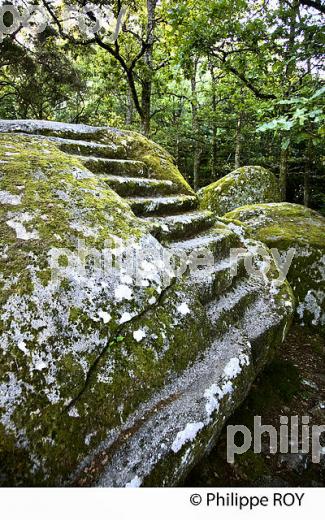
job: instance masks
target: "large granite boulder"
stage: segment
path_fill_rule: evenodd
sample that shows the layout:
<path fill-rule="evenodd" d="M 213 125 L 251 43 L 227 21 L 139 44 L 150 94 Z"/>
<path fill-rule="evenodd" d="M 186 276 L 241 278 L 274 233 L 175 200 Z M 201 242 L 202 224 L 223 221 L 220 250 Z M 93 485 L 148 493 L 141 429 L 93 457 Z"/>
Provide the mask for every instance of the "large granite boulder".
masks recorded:
<path fill-rule="evenodd" d="M 104 485 L 108 486 L 173 485 L 179 482 L 211 446 L 229 416 L 245 397 L 258 372 L 264 367 L 287 332 L 293 311 L 293 297 L 287 282 L 277 283 L 279 273 L 266 247 L 260 243 L 245 239 L 241 228 L 232 229 L 207 212 L 197 210 L 197 200 L 166 152 L 140 136 L 111 129 L 26 121 L 0 123 L 0 478 L 3 485 Z M 256 269 L 250 270 L 230 252 L 245 248 L 256 259 Z"/>
<path fill-rule="evenodd" d="M 287 257 L 290 266 L 287 276 L 297 300 L 297 306 L 296 313 L 299 320 L 302 324 L 308 324 L 324 330 L 325 322 L 325 220 L 320 214 L 301 205 L 285 203 L 267 204 L 247 205 L 237 209 L 225 215 L 226 219 L 239 221 L 244 224 L 252 236 L 266 244 L 270 248 L 278 250 L 282 257 L 283 263 Z"/>
<path fill-rule="evenodd" d="M 46 121 L 22 120 L 0 120 L 0 132 L 21 133 L 49 140 L 66 153 L 76 154 L 81 161 L 93 171 L 101 173 L 101 157 L 109 160 L 106 165 L 105 173 L 123 174 L 132 177 L 139 175 L 166 182 L 173 188 L 173 192 L 183 193 L 189 195 L 193 195 L 193 191 L 179 171 L 172 156 L 167 151 L 157 144 L 147 139 L 140 134 L 130 131 L 123 131 L 108 127 L 94 127 L 87 125 L 77 125 Z"/>
<path fill-rule="evenodd" d="M 259 166 L 244 166 L 237 169 L 215 182 L 199 190 L 197 194 L 199 199 L 201 208 L 211 210 L 217 215 L 221 216 L 230 211 L 245 204 L 277 202 L 281 201 L 281 197 L 278 182 L 275 176 L 271 171 Z"/>

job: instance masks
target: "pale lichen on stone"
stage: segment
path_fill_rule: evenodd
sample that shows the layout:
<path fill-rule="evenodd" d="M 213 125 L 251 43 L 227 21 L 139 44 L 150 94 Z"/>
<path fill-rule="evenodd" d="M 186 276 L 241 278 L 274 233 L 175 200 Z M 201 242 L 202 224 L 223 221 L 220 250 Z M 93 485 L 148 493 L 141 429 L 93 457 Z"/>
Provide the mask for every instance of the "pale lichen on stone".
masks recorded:
<path fill-rule="evenodd" d="M 187 211 L 197 208 L 197 200 L 168 153 L 138 134 L 111 129 L 54 123 L 53 122 L 0 122 L 0 129 L 12 132 L 0 134 L 0 290 L 0 416 L 1 478 L 8 483 L 59 485 L 72 481 L 106 449 L 101 476 L 92 471 L 84 473 L 105 484 L 133 487 L 154 483 L 165 485 L 177 483 L 192 463 L 199 458 L 247 392 L 252 382 L 288 329 L 293 308 L 292 294 L 286 281 L 281 288 L 272 285 L 278 273 L 274 264 L 265 277 L 249 276 L 240 269 L 235 277 L 231 273 L 230 248 L 247 245 L 253 253 L 259 246 L 245 237 L 245 231 L 237 222 L 232 228 L 212 217 L 210 212 Z M 136 217 L 129 204 L 113 191 L 95 168 L 104 167 L 117 168 L 119 176 L 124 170 L 130 187 L 149 186 L 151 182 L 131 182 L 129 175 L 148 175 L 159 189 L 176 188 L 175 196 L 157 193 L 158 197 L 132 200 L 137 210 L 173 212 L 168 220 L 153 218 L 168 238 L 173 237 L 167 248 L 152 235 L 148 221 Z M 162 259 L 175 257 L 177 252 L 190 253 L 207 247 L 214 260 L 211 271 L 199 270 L 176 277 Z M 136 276 L 114 263 L 104 271 L 96 253 L 112 253 L 114 258 L 129 256 L 133 261 L 142 253 Z M 89 256 L 86 268 L 80 260 Z M 79 161 L 80 149 L 87 157 Z M 96 153 L 101 154 L 102 160 L 93 160 Z M 9 145 L 11 156 L 5 155 Z"/>
<path fill-rule="evenodd" d="M 325 220 L 320 214 L 301 205 L 286 203 L 260 204 L 242 206 L 226 214 L 225 218 L 229 221 L 234 221 L 243 223 L 248 233 L 280 253 L 280 257 L 284 258 L 288 251 L 292 250 L 292 259 L 287 276 L 297 300 L 297 316 L 302 324 L 307 324 L 323 328 L 325 323 Z"/>
<path fill-rule="evenodd" d="M 212 211 L 221 216 L 230 211 L 245 204 L 277 202 L 281 201 L 278 182 L 274 174 L 268 170 L 259 166 L 244 166 L 237 169 L 213 183 L 199 190 L 198 195 L 201 207 Z"/>

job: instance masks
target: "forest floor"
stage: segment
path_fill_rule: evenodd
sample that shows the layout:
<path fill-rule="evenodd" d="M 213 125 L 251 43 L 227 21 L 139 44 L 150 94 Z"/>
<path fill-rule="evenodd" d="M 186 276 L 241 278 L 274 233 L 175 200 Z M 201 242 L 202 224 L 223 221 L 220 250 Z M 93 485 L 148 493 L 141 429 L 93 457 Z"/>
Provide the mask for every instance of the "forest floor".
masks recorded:
<path fill-rule="evenodd" d="M 303 327 L 294 326 L 289 333 L 286 340 L 273 361 L 256 380 L 246 400 L 227 423 L 234 425 L 246 425 L 253 435 L 254 416 L 261 416 L 262 425 L 273 425 L 278 433 L 280 432 L 280 416 L 289 416 L 289 427 L 291 416 L 310 416 L 310 425 L 325 425 L 325 339 Z M 241 455 L 236 455 L 234 464 L 227 463 L 227 436 L 226 425 L 215 447 L 192 471 L 184 484 L 187 487 L 214 487 L 251 486 L 262 487 L 299 486 L 316 487 L 325 486 L 325 448 L 320 463 L 312 463 L 311 454 L 298 453 L 270 454 L 269 438 L 267 434 L 262 436 L 262 453 L 254 453 L 253 448 Z M 243 439 L 242 435 L 235 440 L 240 446 Z M 325 446 L 325 434 L 322 434 L 322 445 Z M 299 421 L 299 431 L 301 431 L 301 421 Z"/>

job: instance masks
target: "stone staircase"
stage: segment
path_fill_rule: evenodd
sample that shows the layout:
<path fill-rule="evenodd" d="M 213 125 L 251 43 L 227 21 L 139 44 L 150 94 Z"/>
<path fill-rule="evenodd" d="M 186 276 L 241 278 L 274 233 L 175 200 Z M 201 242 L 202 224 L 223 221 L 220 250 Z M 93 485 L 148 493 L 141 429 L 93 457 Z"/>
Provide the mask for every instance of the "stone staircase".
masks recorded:
<path fill-rule="evenodd" d="M 257 275 L 247 275 L 243 260 L 230 260 L 230 249 L 244 247 L 242 239 L 231 230 L 209 211 L 198 209 L 198 200 L 196 196 L 182 193 L 182 187 L 170 181 L 151 177 L 146 164 L 142 161 L 129 159 L 126 149 L 122 146 L 110 145 L 92 141 L 92 134 L 86 139 L 73 139 L 46 135 L 46 138 L 54 142 L 61 150 L 77 159 L 128 202 L 136 216 L 147 223 L 152 234 L 165 246 L 176 255 L 182 252 L 199 256 L 209 251 L 213 255 L 214 265 L 207 268 L 203 266 L 192 270 L 190 265 L 186 274 L 188 286 L 195 290 L 208 315 L 213 339 L 227 343 L 227 336 L 232 337 L 234 329 L 244 343 L 248 341 L 252 346 L 255 358 L 258 358 L 258 345 L 274 326 L 276 322 L 268 317 L 274 303 L 264 279 Z M 234 276 L 234 261 L 239 265 Z M 256 329 L 256 323 L 261 324 Z"/>
<path fill-rule="evenodd" d="M 130 418 L 123 427 L 134 431 L 133 435 L 126 439 L 122 450 L 117 450 L 108 464 L 101 464 L 101 471 L 90 471 L 86 464 L 82 470 L 83 477 L 77 483 L 93 485 L 122 486 L 131 481 L 136 484 L 144 483 L 148 485 L 161 485 L 161 481 L 155 481 L 155 475 L 170 451 L 178 452 L 171 445 L 171 440 L 176 439 L 181 426 L 190 424 L 203 425 L 203 414 L 212 406 L 215 399 L 211 393 L 210 405 L 206 405 L 207 389 L 216 387 L 216 381 L 224 381 L 224 369 L 235 359 L 241 359 L 245 351 L 256 372 L 262 368 L 268 353 L 262 345 L 272 343 L 273 337 L 284 334 L 290 311 L 287 293 L 276 301 L 270 287 L 270 280 L 266 280 L 258 273 L 248 274 L 242 260 L 232 259 L 230 252 L 232 248 L 241 248 L 247 245 L 241 235 L 219 220 L 209 211 L 199 209 L 197 195 L 186 191 L 182 185 L 172 180 L 155 178 L 145 161 L 130 159 L 126 147 L 122 144 L 107 144 L 97 140 L 94 132 L 77 134 L 72 138 L 68 135 L 39 130 L 36 137 L 49 139 L 61 150 L 77 159 L 111 188 L 127 201 L 136 216 L 147 224 L 149 231 L 176 257 L 181 254 L 199 257 L 208 251 L 215 261 L 210 265 L 193 269 L 190 260 L 184 279 L 190 291 L 194 291 L 205 310 L 211 339 L 210 347 L 199 359 L 180 376 L 156 394 L 151 402 L 145 404 L 141 414 L 150 418 L 134 429 L 137 418 Z M 170 473 L 167 467 L 162 468 L 165 479 L 163 485 L 176 485 L 183 477 L 191 466 L 182 459 L 176 467 L 173 462 Z M 202 454 L 208 448 L 216 434 L 216 427 L 207 426 L 200 449 Z M 219 411 L 225 418 L 235 409 L 234 402 L 242 400 L 250 387 L 247 382 L 245 391 Z M 140 479 L 131 479 L 132 475 L 140 475 Z M 156 405 L 165 401 L 163 408 Z M 139 452 L 142 462 L 139 470 Z M 197 383 L 193 394 L 193 381 Z M 103 447 L 103 460 L 107 456 Z"/>
<path fill-rule="evenodd" d="M 214 277 L 222 276 L 231 266 L 225 261 L 229 256 L 230 247 L 238 247 L 242 244 L 239 238 L 232 232 L 209 211 L 198 209 L 198 200 L 194 193 L 190 195 L 181 192 L 181 187 L 169 180 L 162 180 L 150 177 L 146 164 L 140 161 L 128 159 L 121 149 L 115 149 L 110 146 L 87 141 L 51 137 L 50 139 L 63 151 L 76 158 L 88 169 L 94 173 L 129 204 L 137 217 L 147 224 L 150 231 L 163 245 L 176 253 L 183 250 L 188 255 L 193 252 L 210 251 L 217 262 L 214 271 Z M 194 277 L 197 282 L 200 277 L 200 273 L 195 273 Z M 206 279 L 205 273 L 202 269 L 201 274 L 202 280 Z"/>

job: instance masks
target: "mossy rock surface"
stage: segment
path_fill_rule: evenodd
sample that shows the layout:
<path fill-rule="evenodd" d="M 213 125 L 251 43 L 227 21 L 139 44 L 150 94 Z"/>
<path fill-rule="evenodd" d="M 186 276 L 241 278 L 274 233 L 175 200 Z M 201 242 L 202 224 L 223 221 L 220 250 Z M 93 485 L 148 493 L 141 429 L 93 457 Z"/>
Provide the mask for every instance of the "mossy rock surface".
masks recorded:
<path fill-rule="evenodd" d="M 0 482 L 5 485 L 64 485 L 75 482 L 92 485 L 102 476 L 102 485 L 175 485 L 209 447 L 229 416 L 248 392 L 252 382 L 284 337 L 289 326 L 294 305 L 290 288 L 286 283 L 275 292 L 273 281 L 278 275 L 274 263 L 267 279 L 261 278 L 255 305 L 243 310 L 241 321 L 217 337 L 203 298 L 190 276 L 175 278 L 166 265 L 166 256 L 173 254 L 150 234 L 151 225 L 137 218 L 126 203 L 96 174 L 89 171 L 79 160 L 60 151 L 53 136 L 105 144 L 125 148 L 125 156 L 148 163 L 154 158 L 153 173 L 157 178 L 180 177 L 184 198 L 192 193 L 178 172 L 170 169 L 172 161 L 166 152 L 134 134 L 116 130 L 47 123 L 18 122 L 10 126 L 12 133 L 4 133 L 0 123 Z M 242 229 L 238 236 L 229 226 L 219 223 L 210 230 L 208 241 L 215 252 L 215 268 L 228 265 L 231 245 L 241 245 Z M 129 272 L 125 257 L 136 262 L 136 271 Z M 36 137 L 30 134 L 48 131 L 49 135 Z M 194 245 L 206 237 L 194 239 Z"/>
<path fill-rule="evenodd" d="M 285 254 L 292 250 L 293 258 L 287 276 L 297 300 L 297 317 L 302 324 L 308 324 L 320 328 L 324 331 L 325 323 L 325 219 L 316 212 L 300 205 L 285 203 L 265 204 L 247 205 L 226 214 L 225 219 L 233 221 L 242 222 L 252 235 L 257 239 L 265 243 L 268 247 L 277 249 L 280 253 Z"/>
<path fill-rule="evenodd" d="M 222 178 L 198 191 L 198 195 L 201 208 L 210 210 L 221 216 L 230 211 L 245 204 L 277 202 L 281 200 L 278 182 L 274 174 L 265 168 L 258 166 L 245 166 L 239 168 Z"/>
<path fill-rule="evenodd" d="M 203 340 L 199 325 L 187 323 L 193 342 L 193 348 L 180 353 L 182 323 L 176 319 L 177 308 L 185 299 L 191 306 L 191 295 L 184 295 L 181 287 L 173 288 L 161 267 L 163 248 L 148 232 L 147 226 L 137 219 L 123 200 L 76 160 L 59 151 L 50 141 L 8 134 L 0 134 L 0 343 L 0 474 L 5 483 L 60 483 L 97 442 L 111 429 L 120 425 L 124 415 L 132 410 L 162 382 L 165 372 L 185 365 L 194 356 Z M 136 285 L 118 268 L 103 265 L 106 253 L 115 249 L 117 245 L 132 254 L 141 250 L 143 270 Z M 155 318 L 150 334 L 155 336 L 155 352 L 136 340 L 149 334 L 150 317 L 143 314 L 149 309 L 156 307 L 165 290 L 170 302 L 169 309 Z M 167 339 L 160 336 L 165 328 L 174 330 Z M 159 348 L 170 351 L 168 356 L 159 355 Z M 89 265 L 81 262 L 83 255 L 90 258 Z M 106 361 L 106 371 L 101 375 L 100 367 Z M 177 348 L 177 364 L 171 351 Z M 75 402 L 81 400 L 82 413 Z M 192 316 L 201 315 L 198 308 Z M 127 332 L 131 324 L 134 330 Z M 89 395 L 83 402 L 83 394 Z"/>
<path fill-rule="evenodd" d="M 93 142 L 109 145 L 113 152 L 113 156 L 120 157 L 143 162 L 146 167 L 146 175 L 154 179 L 172 181 L 175 186 L 178 186 L 180 193 L 192 195 L 194 194 L 193 190 L 181 174 L 176 165 L 174 159 L 165 149 L 137 132 L 127 131 L 117 129 L 109 127 L 94 127 L 86 125 L 81 125 L 54 122 L 50 121 L 26 120 L 0 120 L 0 132 L 7 132 L 24 133 L 42 136 L 48 136 L 50 140 L 53 138 L 79 140 L 89 141 L 89 145 Z"/>

